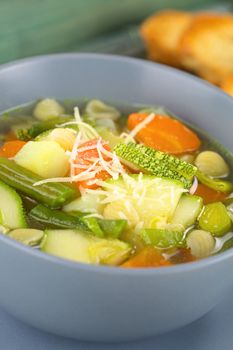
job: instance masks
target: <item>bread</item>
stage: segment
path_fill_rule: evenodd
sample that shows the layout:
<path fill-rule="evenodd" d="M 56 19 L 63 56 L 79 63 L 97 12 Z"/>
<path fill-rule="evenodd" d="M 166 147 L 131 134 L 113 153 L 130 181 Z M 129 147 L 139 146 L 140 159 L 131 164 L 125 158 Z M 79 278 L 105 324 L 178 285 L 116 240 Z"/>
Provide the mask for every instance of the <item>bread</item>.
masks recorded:
<path fill-rule="evenodd" d="M 220 87 L 227 93 L 233 96 L 233 74 L 231 75 L 226 77 L 221 83 Z"/>
<path fill-rule="evenodd" d="M 229 14 L 205 13 L 195 15 L 188 28 L 187 27 L 184 31 L 179 43 L 179 57 L 184 68 L 190 70 L 211 82 L 215 84 L 218 84 L 230 74 L 233 73 L 233 15 Z"/>
<path fill-rule="evenodd" d="M 158 12 L 144 21 L 140 29 L 140 32 L 145 44 L 148 54 L 148 58 L 163 63 L 178 67 L 180 66 L 180 63 L 177 48 L 180 37 L 183 32 L 190 23 L 192 15 L 186 12 L 169 10 Z"/>

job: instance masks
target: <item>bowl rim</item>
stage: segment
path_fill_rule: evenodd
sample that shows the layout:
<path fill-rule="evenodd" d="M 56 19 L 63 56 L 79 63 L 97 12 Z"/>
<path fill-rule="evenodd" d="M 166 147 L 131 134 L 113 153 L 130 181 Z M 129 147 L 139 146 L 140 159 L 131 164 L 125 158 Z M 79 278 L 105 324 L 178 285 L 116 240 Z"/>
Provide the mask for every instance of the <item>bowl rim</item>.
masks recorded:
<path fill-rule="evenodd" d="M 52 264 L 83 271 L 108 274 L 132 275 L 140 275 L 144 276 L 149 275 L 163 275 L 193 271 L 214 265 L 229 259 L 233 257 L 233 248 L 217 255 L 208 257 L 203 259 L 188 263 L 184 263 L 172 266 L 144 268 L 127 268 L 111 266 L 88 264 L 78 262 L 51 255 L 25 245 L 12 239 L 6 235 L 0 233 L 0 241 L 17 250 L 19 250 L 38 259 L 42 259 Z M 56 60 L 78 59 L 80 58 L 84 59 L 105 60 L 111 61 L 132 63 L 140 65 L 145 65 L 152 68 L 155 67 L 163 71 L 172 73 L 175 76 L 183 76 L 189 80 L 194 80 L 196 83 L 214 91 L 222 98 L 231 103 L 233 109 L 233 98 L 222 90 L 206 81 L 188 73 L 172 67 L 138 58 L 109 54 L 87 53 L 54 53 L 56 54 L 42 55 L 29 57 L 2 64 L 0 66 L 0 81 L 1 79 L 1 73 L 5 73 L 7 70 L 19 68 L 19 66 L 37 62 L 38 63 L 45 61 Z"/>
<path fill-rule="evenodd" d="M 100 53 L 78 52 L 67 52 L 65 53 L 56 53 L 41 55 L 31 56 L 24 58 L 18 59 L 8 62 L 0 64 L 0 80 L 1 78 L 1 74 L 6 72 L 8 70 L 18 68 L 18 66 L 32 63 L 36 62 L 39 63 L 45 61 L 59 60 L 75 58 L 102 60 L 115 61 L 133 63 L 141 65 L 146 65 L 152 67 L 150 68 L 156 67 L 163 71 L 172 73 L 173 75 L 182 76 L 189 80 L 193 80 L 197 83 L 200 84 L 206 88 L 211 89 L 224 98 L 232 103 L 233 102 L 233 98 L 223 90 L 207 81 L 189 72 L 173 67 L 157 62 L 146 60 L 142 58 L 138 58 L 134 57 L 110 54 Z"/>

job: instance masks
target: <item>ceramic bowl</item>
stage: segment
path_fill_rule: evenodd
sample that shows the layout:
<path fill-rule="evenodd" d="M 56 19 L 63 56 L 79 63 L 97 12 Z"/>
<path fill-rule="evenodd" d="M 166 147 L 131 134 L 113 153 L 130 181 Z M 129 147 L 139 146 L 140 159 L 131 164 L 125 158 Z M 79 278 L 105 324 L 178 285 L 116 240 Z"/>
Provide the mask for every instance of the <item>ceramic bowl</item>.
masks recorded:
<path fill-rule="evenodd" d="M 226 291 L 233 286 L 233 250 L 196 262 L 171 267 L 144 269 L 126 269 L 86 265 L 60 259 L 29 248 L 9 239 L 5 235 L 0 235 L 0 304 L 17 318 L 43 330 L 61 335 L 89 341 L 126 341 L 149 337 L 181 327 L 201 317 L 214 307 L 224 296 Z M 0 111 L 43 97 L 52 96 L 62 99 L 67 98 L 93 97 L 108 100 L 128 101 L 126 103 L 158 104 L 163 105 L 186 120 L 206 130 L 220 141 L 232 151 L 233 147 L 232 135 L 233 125 L 233 99 L 214 87 L 188 74 L 168 67 L 131 58 L 104 55 L 82 54 L 59 54 L 50 56 L 42 56 L 11 63 L 0 67 Z"/>

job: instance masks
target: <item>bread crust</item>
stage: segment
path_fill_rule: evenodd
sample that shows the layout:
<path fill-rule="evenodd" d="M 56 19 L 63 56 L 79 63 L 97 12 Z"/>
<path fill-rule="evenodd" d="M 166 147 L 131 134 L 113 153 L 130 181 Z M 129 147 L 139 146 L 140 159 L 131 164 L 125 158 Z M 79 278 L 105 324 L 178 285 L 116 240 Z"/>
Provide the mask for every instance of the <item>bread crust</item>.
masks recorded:
<path fill-rule="evenodd" d="M 157 61 L 174 66 L 180 67 L 179 53 L 177 49 L 179 40 L 181 35 L 190 23 L 193 15 L 187 12 L 170 10 L 164 10 L 156 13 L 144 21 L 140 29 L 140 33 L 144 41 L 145 45 L 147 49 L 149 59 Z"/>
<path fill-rule="evenodd" d="M 228 76 L 221 82 L 221 83 L 220 87 L 227 93 L 231 95 L 232 97 L 233 95 L 233 74 Z"/>
<path fill-rule="evenodd" d="M 180 60 L 184 68 L 190 70 L 211 82 L 215 84 L 220 84 L 222 80 L 232 73 L 233 75 L 233 15 L 228 14 L 210 13 L 200 13 L 195 16 L 188 27 L 184 30 L 179 42 L 179 54 Z"/>

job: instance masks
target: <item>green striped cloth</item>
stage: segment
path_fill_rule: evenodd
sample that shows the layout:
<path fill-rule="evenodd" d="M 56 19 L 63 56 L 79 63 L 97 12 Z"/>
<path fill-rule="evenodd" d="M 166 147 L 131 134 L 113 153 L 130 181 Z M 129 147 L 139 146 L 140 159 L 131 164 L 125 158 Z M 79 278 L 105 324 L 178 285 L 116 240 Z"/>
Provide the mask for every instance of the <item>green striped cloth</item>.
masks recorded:
<path fill-rule="evenodd" d="M 87 51 L 119 53 L 133 55 L 138 54 L 142 48 L 142 44 L 139 38 L 136 25 L 144 18 L 156 10 L 163 8 L 190 9 L 196 9 L 204 6 L 208 8 L 212 6 L 216 6 L 220 1 L 216 0 L 125 0 L 118 1 L 113 0 L 0 0 L 0 63 L 23 57 L 41 54 L 82 50 Z M 228 6 L 231 0 L 227 1 L 221 1 L 221 6 Z"/>

